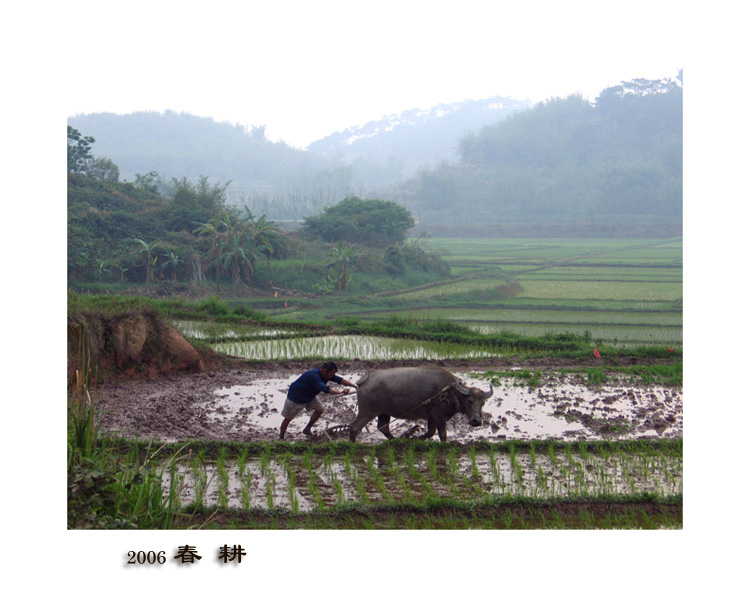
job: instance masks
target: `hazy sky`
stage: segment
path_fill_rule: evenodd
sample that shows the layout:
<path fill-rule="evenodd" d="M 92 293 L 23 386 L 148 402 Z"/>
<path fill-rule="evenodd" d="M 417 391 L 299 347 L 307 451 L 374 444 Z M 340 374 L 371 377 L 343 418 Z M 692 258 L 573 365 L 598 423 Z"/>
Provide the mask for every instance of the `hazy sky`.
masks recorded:
<path fill-rule="evenodd" d="M 570 0 L 566 2 L 394 1 L 362 2 L 348 1 L 180 2 L 136 1 L 126 4 L 75 1 L 63 3 L 67 35 L 81 48 L 81 62 L 63 97 L 66 115 L 105 111 L 121 113 L 143 110 L 175 110 L 246 125 L 266 125 L 267 137 L 300 147 L 337 130 L 412 108 L 427 108 L 438 103 L 500 95 L 537 101 L 578 92 L 593 100 L 601 89 L 637 77 L 674 77 L 685 62 L 680 2 L 632 1 L 609 8 L 610 2 Z"/>

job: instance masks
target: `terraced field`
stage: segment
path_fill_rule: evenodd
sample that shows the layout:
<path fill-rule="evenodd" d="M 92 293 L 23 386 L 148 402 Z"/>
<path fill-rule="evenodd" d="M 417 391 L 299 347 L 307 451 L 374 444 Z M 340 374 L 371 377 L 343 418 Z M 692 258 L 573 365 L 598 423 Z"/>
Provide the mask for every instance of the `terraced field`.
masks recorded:
<path fill-rule="evenodd" d="M 445 283 L 389 295 L 392 307 L 386 311 L 374 309 L 346 313 L 361 318 L 389 317 L 396 311 L 418 319 L 444 319 L 467 324 L 474 328 L 489 332 L 505 331 L 529 335 L 570 332 L 589 335 L 594 342 L 662 345 L 678 348 L 682 343 L 682 239 L 431 239 L 431 246 L 445 254 L 457 279 Z"/>
<path fill-rule="evenodd" d="M 537 370 L 537 377 L 450 368 L 482 388 L 492 383 L 495 391 L 484 407 L 482 427 L 471 427 L 462 414 L 448 422 L 448 442 L 417 438 L 425 428 L 424 421 L 395 420 L 392 429 L 398 439 L 386 440 L 373 424 L 362 431 L 356 444 L 349 441 L 344 427 L 357 411 L 356 396 L 323 397 L 327 407 L 312 436 L 303 435 L 304 416 L 292 421 L 285 441 L 276 441 L 286 389 L 298 374 L 282 363 L 141 382 L 120 383 L 100 389 L 101 427 L 109 437 L 138 438 L 140 443 L 120 443 L 119 458 L 130 475 L 150 473 L 164 499 L 185 525 L 212 528 L 278 529 L 393 529 L 628 528 L 677 529 L 682 527 L 683 464 L 682 387 L 651 383 L 621 373 L 608 375 L 606 384 L 586 382 L 589 371 L 564 373 L 551 369 Z M 362 361 L 339 364 L 352 379 L 360 378 Z"/>
<path fill-rule="evenodd" d="M 476 445 L 468 447 L 395 443 L 362 449 L 355 445 L 331 447 L 327 452 L 313 451 L 310 444 L 303 454 L 268 448 L 260 455 L 249 455 L 247 450 L 230 459 L 222 452 L 213 460 L 197 453 L 164 472 L 163 488 L 182 487 L 181 493 L 175 497 L 182 504 L 241 509 L 261 509 L 284 508 L 291 514 L 323 511 L 353 503 L 404 505 L 446 499 L 461 502 L 508 502 L 513 498 L 560 500 L 606 499 L 610 501 L 633 494 L 651 494 L 655 499 L 669 500 L 682 493 L 682 454 L 680 442 L 646 442 L 585 444 L 542 442 L 528 444 Z"/>

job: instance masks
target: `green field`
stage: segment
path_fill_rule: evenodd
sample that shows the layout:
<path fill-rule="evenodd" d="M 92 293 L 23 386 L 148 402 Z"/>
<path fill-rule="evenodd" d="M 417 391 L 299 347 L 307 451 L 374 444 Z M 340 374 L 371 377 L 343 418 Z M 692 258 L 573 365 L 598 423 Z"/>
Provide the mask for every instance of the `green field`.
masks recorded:
<path fill-rule="evenodd" d="M 484 239 L 440 238 L 430 240 L 430 245 L 442 254 L 451 265 L 454 279 L 447 282 L 372 298 L 357 309 L 351 299 L 340 307 L 351 306 L 343 315 L 368 319 L 391 317 L 395 312 L 415 319 L 442 319 L 466 324 L 475 329 L 488 332 L 504 331 L 534 336 L 569 332 L 588 335 L 596 342 L 682 346 L 682 239 Z"/>
<path fill-rule="evenodd" d="M 403 322 L 393 328 L 405 328 L 411 323 L 447 323 L 485 334 L 513 334 L 536 339 L 543 336 L 574 334 L 593 344 L 629 347 L 681 348 L 683 340 L 682 239 L 498 238 L 437 238 L 419 240 L 428 254 L 437 253 L 450 265 L 450 274 L 431 275 L 427 272 L 405 277 L 393 277 L 367 266 L 367 259 L 353 267 L 347 291 L 317 288 L 310 281 L 324 279 L 314 260 L 307 265 L 277 260 L 261 265 L 266 277 L 251 288 L 222 287 L 221 298 L 227 302 L 214 315 L 246 313 L 250 320 L 263 321 L 265 337 L 251 340 L 272 342 L 276 332 L 300 325 L 357 322 L 372 326 L 397 319 Z M 255 325 L 253 330 L 229 329 L 187 334 L 208 341 L 249 340 L 260 331 Z M 337 334 L 372 334 L 371 328 L 351 330 L 351 326 L 338 326 Z M 95 293 L 116 293 L 131 289 L 98 285 Z M 161 284 L 166 297 L 172 292 L 168 284 Z M 212 282 L 200 290 L 214 291 Z M 272 279 L 273 294 L 266 289 Z"/>
<path fill-rule="evenodd" d="M 340 525 L 346 528 L 519 528 L 520 521 L 506 515 L 507 506 L 518 502 L 534 508 L 542 504 L 556 506 L 553 517 L 535 528 L 680 528 L 681 522 L 679 514 L 645 526 L 644 521 L 619 517 L 591 516 L 588 510 L 594 502 L 612 507 L 636 496 L 642 501 L 680 505 L 683 488 L 682 441 L 572 443 L 540 442 L 459 446 L 397 441 L 370 447 L 352 444 L 331 443 L 328 449 L 297 448 L 267 445 L 261 454 L 251 454 L 247 445 L 240 454 L 230 455 L 226 446 L 215 456 L 193 454 L 170 467 L 162 466 L 164 491 L 181 488 L 171 499 L 178 505 L 196 510 L 222 508 L 238 517 L 237 525 L 249 528 L 268 528 L 272 524 L 263 516 L 275 512 L 276 523 L 286 528 L 330 528 Z M 418 513 L 429 504 L 433 515 L 449 504 L 453 509 L 448 520 Z M 575 503 L 578 518 L 562 519 L 559 508 L 565 503 Z M 240 524 L 239 519 L 245 511 L 251 515 Z M 364 515 L 367 511 L 379 515 L 378 519 Z"/>

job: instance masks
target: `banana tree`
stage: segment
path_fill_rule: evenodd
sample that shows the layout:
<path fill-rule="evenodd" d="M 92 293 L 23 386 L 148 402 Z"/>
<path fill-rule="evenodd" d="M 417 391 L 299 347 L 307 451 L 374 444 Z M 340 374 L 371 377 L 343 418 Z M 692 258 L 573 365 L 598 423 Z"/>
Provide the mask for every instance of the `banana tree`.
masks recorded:
<path fill-rule="evenodd" d="M 161 240 L 154 241 L 150 243 L 138 238 L 134 238 L 133 241 L 139 244 L 141 248 L 136 252 L 144 255 L 144 264 L 146 267 L 146 275 L 145 282 L 147 287 L 153 279 L 153 270 L 158 258 L 158 254 L 155 253 L 155 249 L 161 244 Z"/>
<path fill-rule="evenodd" d="M 346 247 L 341 239 L 335 248 L 331 251 L 326 262 L 326 266 L 334 271 L 334 275 L 337 290 L 345 292 L 350 278 L 350 270 L 355 269 L 354 261 L 359 254 L 355 251 L 354 247 Z"/>
<path fill-rule="evenodd" d="M 256 218 L 245 205 L 246 216 L 242 218 L 241 222 L 243 226 L 243 235 L 247 239 L 249 266 L 249 276 L 250 280 L 254 276 L 256 263 L 259 258 L 268 259 L 274 252 L 274 246 L 278 244 L 284 236 L 280 228 L 271 221 L 267 220 L 266 215 Z"/>
<path fill-rule="evenodd" d="M 242 272 L 243 268 L 252 268 L 252 263 L 248 248 L 243 242 L 243 238 L 241 232 L 236 232 L 228 237 L 228 241 L 223 248 L 223 266 L 226 270 L 231 272 L 232 279 L 234 286 L 240 286 L 242 279 Z"/>
<path fill-rule="evenodd" d="M 222 241 L 221 236 L 227 230 L 229 214 L 218 214 L 206 223 L 195 222 L 198 226 L 193 232 L 201 236 L 210 236 L 213 242 L 212 249 L 216 270 L 216 295 L 218 296 L 220 292 L 220 280 L 222 253 Z"/>
<path fill-rule="evenodd" d="M 161 264 L 161 269 L 166 270 L 170 270 L 171 274 L 171 279 L 173 283 L 177 283 L 177 275 L 179 266 L 183 261 L 179 254 L 175 254 L 169 247 L 165 247 L 164 257 L 167 259 Z"/>

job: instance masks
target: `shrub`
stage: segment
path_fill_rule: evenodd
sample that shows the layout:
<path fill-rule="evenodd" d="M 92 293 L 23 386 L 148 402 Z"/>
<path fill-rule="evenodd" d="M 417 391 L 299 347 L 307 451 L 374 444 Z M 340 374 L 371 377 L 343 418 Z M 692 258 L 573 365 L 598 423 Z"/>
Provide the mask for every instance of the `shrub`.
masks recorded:
<path fill-rule="evenodd" d="M 373 246 L 383 246 L 404 242 L 407 231 L 415 225 L 412 215 L 406 208 L 394 202 L 375 199 L 365 200 L 355 197 L 350 197 L 324 210 L 321 214 L 305 218 L 301 228 L 301 233 L 304 237 L 321 240 L 332 243 L 342 241 Z"/>

